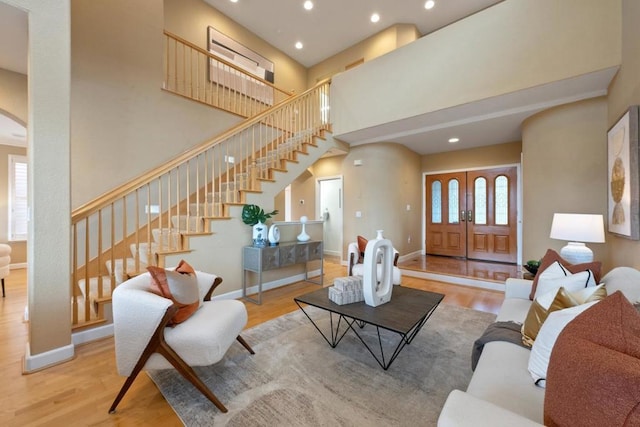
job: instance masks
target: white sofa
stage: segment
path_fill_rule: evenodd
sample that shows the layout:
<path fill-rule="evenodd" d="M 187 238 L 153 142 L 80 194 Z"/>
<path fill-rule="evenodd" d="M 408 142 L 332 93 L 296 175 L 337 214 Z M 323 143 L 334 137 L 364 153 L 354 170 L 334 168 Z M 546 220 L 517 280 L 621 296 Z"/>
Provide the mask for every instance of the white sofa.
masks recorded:
<path fill-rule="evenodd" d="M 450 393 L 441 412 L 438 422 L 438 427 L 461 426 L 487 427 L 514 426 L 539 426 L 543 424 L 544 389 L 536 386 L 528 370 L 530 350 L 508 342 L 494 341 L 486 344 L 466 391 L 455 390 Z M 529 298 L 533 281 L 518 279 L 507 279 L 505 287 L 505 300 L 495 321 L 508 321 L 523 322 L 532 303 Z M 605 285 L 609 295 L 619 290 L 632 302 L 640 300 L 640 271 L 627 267 L 617 267 L 605 275 L 601 280 Z"/>

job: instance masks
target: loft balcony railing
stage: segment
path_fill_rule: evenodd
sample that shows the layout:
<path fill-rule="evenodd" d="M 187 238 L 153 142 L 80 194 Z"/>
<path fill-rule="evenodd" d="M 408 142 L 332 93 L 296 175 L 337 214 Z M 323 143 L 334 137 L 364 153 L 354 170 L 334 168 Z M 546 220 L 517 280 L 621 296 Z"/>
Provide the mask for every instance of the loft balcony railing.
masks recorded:
<path fill-rule="evenodd" d="M 272 83 L 248 72 L 239 66 L 222 57 L 209 52 L 165 30 L 164 35 L 165 42 L 164 46 L 165 52 L 163 89 L 181 96 L 246 117 L 251 117 L 289 98 L 293 94 L 277 87 Z"/>
<path fill-rule="evenodd" d="M 211 140 L 196 146 L 172 160 L 148 172 L 78 208 L 72 212 L 72 323 L 74 330 L 89 327 L 106 322 L 104 308 L 116 286 L 124 280 L 145 270 L 148 265 L 163 265 L 165 255 L 189 252 L 189 238 L 211 234 L 211 220 L 229 218 L 229 206 L 244 204 L 247 193 L 260 191 L 260 182 L 272 179 L 272 171 L 285 169 L 286 161 L 295 161 L 298 153 L 330 127 L 329 89 L 331 81 L 327 80 L 301 94 L 286 99 L 272 106 L 260 106 L 263 110 Z M 259 103 L 255 94 L 238 99 L 251 105 L 241 110 L 246 113 L 256 111 Z M 165 65 L 169 69 L 176 69 L 172 54 Z M 193 99 L 202 102 L 202 92 L 195 90 Z M 186 87 L 194 85 L 181 80 L 178 84 L 173 76 L 176 86 Z M 283 92 L 273 88 L 274 102 Z M 182 73 L 182 77 L 191 80 L 190 73 Z M 228 91 L 218 87 L 216 91 Z"/>

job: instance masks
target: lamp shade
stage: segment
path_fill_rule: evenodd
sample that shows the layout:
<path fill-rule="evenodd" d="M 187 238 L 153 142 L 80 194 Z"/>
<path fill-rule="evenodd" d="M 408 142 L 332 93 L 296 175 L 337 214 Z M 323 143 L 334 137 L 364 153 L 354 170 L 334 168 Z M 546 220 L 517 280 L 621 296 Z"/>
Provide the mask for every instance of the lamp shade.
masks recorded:
<path fill-rule="evenodd" d="M 550 238 L 560 240 L 576 242 L 582 242 L 605 243 L 603 215 L 595 214 L 578 214 L 554 213 L 550 234 Z"/>

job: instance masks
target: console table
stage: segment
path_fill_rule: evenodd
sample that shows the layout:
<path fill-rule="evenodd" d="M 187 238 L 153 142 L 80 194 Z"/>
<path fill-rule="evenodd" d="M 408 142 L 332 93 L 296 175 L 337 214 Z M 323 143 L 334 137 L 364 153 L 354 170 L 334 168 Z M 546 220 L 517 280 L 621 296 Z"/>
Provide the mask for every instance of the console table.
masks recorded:
<path fill-rule="evenodd" d="M 242 297 L 257 304 L 261 304 L 262 290 L 263 281 L 262 276 L 263 272 L 302 263 L 305 265 L 305 281 L 321 285 L 323 284 L 323 241 L 308 241 L 306 242 L 283 242 L 276 246 L 259 247 L 249 246 L 243 247 L 243 270 Z M 258 295 L 257 299 L 253 298 L 247 296 L 247 272 L 258 273 Z M 320 277 L 318 281 L 309 280 L 308 275 L 308 261 L 320 260 Z"/>

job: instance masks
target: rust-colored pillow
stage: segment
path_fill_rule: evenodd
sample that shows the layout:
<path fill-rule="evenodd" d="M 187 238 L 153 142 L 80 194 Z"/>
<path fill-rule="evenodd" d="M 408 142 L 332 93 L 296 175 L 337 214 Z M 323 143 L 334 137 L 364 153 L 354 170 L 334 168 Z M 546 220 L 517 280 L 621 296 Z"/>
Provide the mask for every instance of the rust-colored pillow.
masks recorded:
<path fill-rule="evenodd" d="M 581 426 L 635 426 L 640 424 L 640 315 L 621 292 L 617 291 L 580 314 L 562 330 L 553 348 L 548 368 L 544 404 L 544 421 L 546 426 L 561 426 L 576 425 L 577 420 Z"/>
<path fill-rule="evenodd" d="M 595 283 L 598 284 L 600 280 L 601 272 L 601 262 L 595 261 L 588 263 L 576 264 L 572 264 L 565 260 L 555 251 L 549 248 L 541 261 L 532 285 L 532 289 L 529 297 L 530 301 L 534 299 L 539 277 L 543 271 L 557 261 L 564 267 L 573 274 L 590 269 L 594 275 Z"/>
<path fill-rule="evenodd" d="M 368 241 L 367 239 L 359 235 L 358 234 L 357 239 L 358 250 L 359 254 L 358 263 L 363 263 L 364 261 L 364 255 L 365 251 Z"/>
<path fill-rule="evenodd" d="M 199 298 L 199 290 L 196 275 L 194 269 L 182 259 L 175 270 L 165 270 L 164 268 L 152 266 L 146 267 L 151 276 L 151 281 L 150 285 L 152 292 L 172 300 L 174 304 L 178 305 L 178 310 L 167 325 L 173 325 L 181 323 L 188 319 L 199 307 L 200 303 Z"/>

